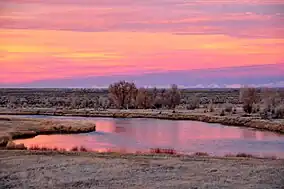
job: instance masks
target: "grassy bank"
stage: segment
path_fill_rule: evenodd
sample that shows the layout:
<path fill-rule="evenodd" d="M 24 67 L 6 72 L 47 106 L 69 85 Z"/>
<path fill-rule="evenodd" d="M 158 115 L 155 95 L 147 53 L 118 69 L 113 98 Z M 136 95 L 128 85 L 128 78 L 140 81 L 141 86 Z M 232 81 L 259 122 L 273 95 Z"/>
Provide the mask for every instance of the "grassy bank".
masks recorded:
<path fill-rule="evenodd" d="M 158 119 L 179 120 L 187 120 L 200 121 L 210 123 L 220 123 L 218 124 L 237 126 L 246 127 L 275 132 L 284 133 L 284 120 L 266 120 L 258 118 L 252 117 L 242 117 L 238 115 L 231 115 L 221 116 L 215 115 L 208 113 L 197 113 L 188 111 L 178 112 L 173 113 L 173 111 L 163 111 L 141 110 L 110 110 L 104 111 L 82 110 L 65 110 L 43 109 L 20 109 L 16 110 L 1 110 L 0 114 L 5 115 L 39 115 L 62 116 L 71 116 L 94 117 L 103 117 L 126 118 L 154 118 Z"/>
<path fill-rule="evenodd" d="M 95 131 L 96 127 L 94 122 L 92 121 L 61 120 L 43 119 L 23 118 L 19 118 L 11 116 L 0 116 L 0 146 L 6 146 L 8 142 L 14 139 L 24 138 L 28 138 L 36 136 L 42 134 L 68 134 L 83 133 Z"/>
<path fill-rule="evenodd" d="M 187 157 L 177 157 L 141 155 L 109 154 L 100 154 L 85 152 L 66 152 L 62 153 L 56 152 L 9 151 L 1 151 L 0 156 L 0 186 L 7 188 L 108 188 L 201 188 L 230 188 L 234 189 L 259 188 L 282 188 L 284 181 L 284 164 L 283 160 L 254 159 L 240 158 Z"/>

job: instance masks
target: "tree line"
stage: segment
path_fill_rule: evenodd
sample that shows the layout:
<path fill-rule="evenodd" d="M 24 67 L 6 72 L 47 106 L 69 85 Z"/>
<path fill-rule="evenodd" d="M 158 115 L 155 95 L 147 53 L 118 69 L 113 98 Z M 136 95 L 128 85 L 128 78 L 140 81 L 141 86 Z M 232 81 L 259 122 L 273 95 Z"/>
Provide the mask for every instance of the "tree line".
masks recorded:
<path fill-rule="evenodd" d="M 68 109 L 86 109 L 103 110 L 116 108 L 117 109 L 181 109 L 192 110 L 201 108 L 204 113 L 213 112 L 218 115 L 221 110 L 220 115 L 231 114 L 244 113 L 261 115 L 264 118 L 284 118 L 284 89 L 244 87 L 240 89 L 206 89 L 202 90 L 186 89 L 179 89 L 177 85 L 173 84 L 170 88 L 138 88 L 133 82 L 119 81 L 112 84 L 107 89 L 0 89 L 0 107 L 13 108 L 45 108 Z"/>
<path fill-rule="evenodd" d="M 133 82 L 119 81 L 109 86 L 109 95 L 111 103 L 117 108 L 121 109 L 138 108 L 142 109 L 159 108 L 166 108 L 173 109 L 180 104 L 181 100 L 181 93 L 177 85 L 173 84 L 169 89 L 159 89 L 155 88 L 151 89 L 142 88 L 144 87 L 138 89 Z"/>

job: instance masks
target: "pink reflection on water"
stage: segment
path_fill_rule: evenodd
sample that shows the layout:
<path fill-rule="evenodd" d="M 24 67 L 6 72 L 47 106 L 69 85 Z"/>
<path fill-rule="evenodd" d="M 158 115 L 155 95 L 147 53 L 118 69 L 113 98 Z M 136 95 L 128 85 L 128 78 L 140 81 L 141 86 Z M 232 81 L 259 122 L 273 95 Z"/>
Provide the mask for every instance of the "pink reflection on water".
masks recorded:
<path fill-rule="evenodd" d="M 29 148 L 35 145 L 41 147 L 56 148 L 62 148 L 69 150 L 75 146 L 79 147 L 83 146 L 89 150 L 104 152 L 110 151 L 125 151 L 130 152 L 143 151 L 158 147 L 165 148 L 181 149 L 183 151 L 198 151 L 222 153 L 238 152 L 248 152 L 255 150 L 259 153 L 268 151 L 284 156 L 284 136 L 269 132 L 253 130 L 247 128 L 231 127 L 227 127 L 216 124 L 211 124 L 199 122 L 187 121 L 173 121 L 149 119 L 100 119 L 96 120 L 97 132 L 95 133 L 80 135 L 44 135 L 29 139 L 19 140 L 14 141 L 17 143 L 23 143 Z M 265 143 L 266 149 L 262 148 Z"/>
<path fill-rule="evenodd" d="M 55 148 L 61 148 L 66 150 L 70 150 L 74 147 L 78 147 L 83 146 L 89 150 L 101 152 L 105 152 L 112 147 L 111 144 L 107 143 L 103 143 L 99 141 L 97 141 L 95 137 L 90 136 L 76 135 L 40 135 L 31 139 L 15 140 L 14 142 L 17 144 L 24 143 L 27 148 L 30 148 L 36 146 L 40 147 Z"/>
<path fill-rule="evenodd" d="M 96 131 L 104 132 L 108 132 L 111 133 L 115 132 L 116 128 L 116 125 L 112 122 L 105 120 L 99 120 L 97 121 L 96 122 Z"/>

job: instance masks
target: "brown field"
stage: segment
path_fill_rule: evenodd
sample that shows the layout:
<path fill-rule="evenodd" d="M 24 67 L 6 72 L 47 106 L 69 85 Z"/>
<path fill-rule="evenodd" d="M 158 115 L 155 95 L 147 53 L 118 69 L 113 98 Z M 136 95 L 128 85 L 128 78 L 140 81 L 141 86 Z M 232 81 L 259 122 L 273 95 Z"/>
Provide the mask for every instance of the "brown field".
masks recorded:
<path fill-rule="evenodd" d="M 176 157 L 160 155 L 138 155 L 108 154 L 100 154 L 85 152 L 66 152 L 62 153 L 56 152 L 9 151 L 0 151 L 0 188 L 95 188 L 154 188 L 177 188 L 181 189 L 196 188 L 200 189 L 211 188 L 233 188 L 237 189 L 256 188 L 266 188 L 281 189 L 284 185 L 284 160 L 255 159 L 251 158 L 223 158 L 201 157 Z"/>
<path fill-rule="evenodd" d="M 44 108 L 87 108 L 103 108 L 105 102 L 107 104 L 107 108 L 111 108 L 113 106 L 107 103 L 109 94 L 108 93 L 108 89 L 32 89 L 24 88 L 22 89 L 18 88 L 13 89 L 5 88 L 0 90 L 0 107 L 9 107 L 13 108 L 17 107 Z M 181 100 L 183 105 L 190 102 L 191 98 L 196 97 L 199 99 L 201 104 L 209 104 L 211 101 L 215 104 L 222 104 L 227 102 L 234 104 L 239 104 L 239 89 L 181 89 Z M 163 90 L 162 88 L 157 90 Z"/>
<path fill-rule="evenodd" d="M 192 112 L 197 113 L 208 113 L 212 115 L 220 115 L 224 116 L 231 115 L 237 115 L 243 117 L 256 117 L 266 119 L 284 119 L 284 91 L 283 87 L 278 89 L 255 89 L 255 100 L 252 105 L 252 113 L 246 113 L 243 108 L 244 104 L 240 99 L 241 89 L 177 89 L 177 94 L 171 94 L 169 89 L 144 89 L 142 94 L 140 94 L 138 88 L 138 94 L 130 98 L 134 98 L 124 106 L 130 109 L 153 109 L 163 111 L 172 110 L 173 108 L 169 101 L 171 95 L 174 97 L 178 97 L 176 102 L 173 101 L 175 110 Z M 84 109 L 85 111 L 94 110 L 98 111 L 103 110 L 119 109 L 123 107 L 118 107 L 111 97 L 111 93 L 106 89 L 30 89 L 26 88 L 18 89 L 7 89 L 0 89 L 0 112 L 7 110 L 15 111 L 18 109 L 22 110 L 23 109 L 35 110 L 39 113 L 46 110 L 56 112 L 61 110 L 66 111 L 71 110 L 75 111 Z M 248 99 L 252 99 L 248 95 Z"/>

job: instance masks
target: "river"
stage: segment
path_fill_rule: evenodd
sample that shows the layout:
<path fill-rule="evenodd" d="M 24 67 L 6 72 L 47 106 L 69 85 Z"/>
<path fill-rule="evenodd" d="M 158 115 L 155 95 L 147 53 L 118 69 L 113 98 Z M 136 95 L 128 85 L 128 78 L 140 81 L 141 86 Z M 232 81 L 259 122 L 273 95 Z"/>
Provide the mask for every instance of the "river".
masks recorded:
<path fill-rule="evenodd" d="M 69 150 L 75 146 L 83 146 L 89 150 L 104 152 L 107 151 L 133 152 L 141 152 L 148 151 L 152 148 L 173 149 L 179 153 L 188 154 L 199 152 L 206 152 L 211 155 L 222 156 L 228 154 L 246 153 L 263 157 L 266 156 L 274 156 L 284 158 L 284 135 L 242 127 L 224 126 L 219 124 L 215 124 L 192 121 L 178 121 L 140 118 L 132 119 L 110 118 L 95 118 L 39 116 L 26 116 L 24 117 L 62 119 L 87 119 L 95 120 L 97 131 L 85 134 L 59 135 L 41 135 L 28 139 L 15 140 L 16 143 L 24 143 L 27 147 L 36 146 L 54 148 L 52 147 L 63 148 Z"/>

